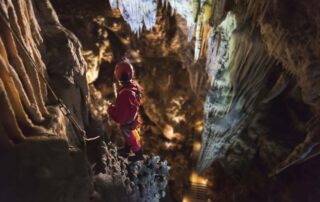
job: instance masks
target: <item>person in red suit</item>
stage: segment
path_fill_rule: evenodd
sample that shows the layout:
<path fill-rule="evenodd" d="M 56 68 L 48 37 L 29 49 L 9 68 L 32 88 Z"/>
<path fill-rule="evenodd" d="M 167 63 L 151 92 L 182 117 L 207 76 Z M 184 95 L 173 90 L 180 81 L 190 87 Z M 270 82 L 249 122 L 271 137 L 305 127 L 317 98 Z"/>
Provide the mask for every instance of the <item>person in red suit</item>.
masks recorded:
<path fill-rule="evenodd" d="M 125 148 L 123 151 L 124 155 L 127 155 L 131 151 L 135 153 L 135 155 L 132 160 L 134 161 L 143 159 L 143 154 L 141 145 L 140 136 L 137 129 L 142 123 L 139 113 L 139 107 L 141 103 L 142 89 L 136 81 L 134 81 L 134 70 L 132 65 L 127 61 L 122 61 L 115 66 L 114 75 L 117 80 L 118 80 L 120 85 L 117 90 L 117 96 L 114 104 L 111 104 L 108 109 L 108 114 L 115 122 L 119 124 L 125 141 Z"/>

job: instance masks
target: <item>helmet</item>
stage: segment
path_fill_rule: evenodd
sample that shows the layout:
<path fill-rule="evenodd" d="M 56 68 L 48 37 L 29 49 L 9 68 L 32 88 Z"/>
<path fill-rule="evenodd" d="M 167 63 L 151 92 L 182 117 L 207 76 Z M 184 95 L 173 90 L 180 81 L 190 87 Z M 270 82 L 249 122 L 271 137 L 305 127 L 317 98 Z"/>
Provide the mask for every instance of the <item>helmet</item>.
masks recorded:
<path fill-rule="evenodd" d="M 132 80 L 134 76 L 134 70 L 132 65 L 128 62 L 122 61 L 115 66 L 114 75 L 117 80 L 126 82 Z"/>

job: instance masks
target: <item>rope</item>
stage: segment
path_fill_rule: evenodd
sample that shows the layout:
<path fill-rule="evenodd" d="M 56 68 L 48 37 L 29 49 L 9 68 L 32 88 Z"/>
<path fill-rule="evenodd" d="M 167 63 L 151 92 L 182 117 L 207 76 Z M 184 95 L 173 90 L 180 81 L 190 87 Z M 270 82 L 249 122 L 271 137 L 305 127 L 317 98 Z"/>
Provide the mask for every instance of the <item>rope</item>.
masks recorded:
<path fill-rule="evenodd" d="M 42 74 L 39 69 L 38 69 L 36 64 L 32 57 L 31 57 L 29 52 L 22 41 L 20 39 L 17 34 L 11 27 L 9 20 L 4 14 L 3 12 L 0 12 L 0 16 L 4 22 L 5 25 L 10 31 L 24 52 L 24 53 L 30 61 L 34 69 L 43 81 L 46 83 L 47 87 L 53 96 L 54 100 L 58 103 L 59 108 L 63 115 L 66 116 L 80 134 L 80 136 L 76 131 L 76 134 L 80 142 L 83 143 L 84 149 L 86 149 L 86 141 L 90 141 L 98 139 L 101 136 L 97 136 L 92 138 L 88 138 L 87 139 L 85 130 L 80 127 L 82 126 L 80 126 L 72 115 L 70 111 L 67 107 L 63 102 L 56 94 L 46 78 Z"/>

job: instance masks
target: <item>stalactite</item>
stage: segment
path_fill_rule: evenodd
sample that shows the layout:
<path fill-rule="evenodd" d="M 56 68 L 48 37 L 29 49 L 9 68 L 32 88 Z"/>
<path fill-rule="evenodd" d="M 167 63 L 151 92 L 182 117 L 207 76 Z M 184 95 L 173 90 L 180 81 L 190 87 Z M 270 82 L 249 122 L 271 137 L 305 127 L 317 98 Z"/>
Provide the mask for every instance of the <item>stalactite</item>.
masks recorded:
<path fill-rule="evenodd" d="M 186 21 L 189 28 L 189 33 L 188 38 L 190 41 L 195 31 L 195 46 L 194 61 L 197 61 L 200 57 L 204 57 L 206 46 L 208 33 L 211 29 L 210 26 L 215 23 L 212 22 L 214 14 L 214 8 L 221 7 L 225 6 L 225 1 L 219 2 L 212 0 L 167 0 L 162 2 L 163 6 L 170 4 L 172 11 L 182 16 Z M 139 10 L 141 1 L 123 1 L 110 0 L 111 7 L 114 9 L 119 8 L 124 18 L 130 26 L 133 32 L 138 34 L 142 29 L 143 24 L 145 24 L 148 31 L 155 25 L 156 3 L 155 1 L 149 2 L 147 5 L 145 1 L 143 8 L 146 8 L 146 10 Z M 214 18 L 215 22 L 218 20 Z M 221 16 L 218 18 L 221 19 Z"/>
<path fill-rule="evenodd" d="M 229 56 L 221 55 L 224 60 L 220 58 L 215 59 L 222 62 L 211 70 L 216 74 L 213 75 L 215 79 L 213 83 L 219 84 L 224 83 L 224 85 L 218 86 L 213 85 L 212 89 L 207 97 L 205 108 L 206 118 L 205 122 L 206 126 L 202 136 L 203 143 L 198 163 L 198 170 L 202 171 L 208 167 L 214 161 L 221 159 L 225 161 L 225 165 L 236 168 L 238 159 L 232 158 L 227 158 L 227 151 L 239 144 L 246 145 L 243 141 L 237 142 L 237 133 L 239 135 L 248 121 L 249 115 L 255 107 L 261 100 L 260 96 L 265 86 L 271 69 L 276 61 L 267 55 L 258 32 L 251 32 L 251 27 L 245 24 L 243 24 L 234 31 L 229 41 L 230 45 L 227 45 Z M 228 85 L 226 81 L 230 82 Z"/>
<path fill-rule="evenodd" d="M 125 20 L 127 21 L 130 26 L 132 31 L 138 35 L 142 30 L 144 25 L 148 30 L 150 29 L 154 26 L 156 22 L 157 2 L 156 0 L 146 1 L 122 1 L 120 2 L 116 0 L 110 0 L 110 4 L 113 9 L 114 9 L 118 8 L 120 11 Z"/>
<path fill-rule="evenodd" d="M 196 39 L 195 44 L 194 59 L 195 61 L 199 59 L 201 53 L 201 49 L 203 33 L 203 26 L 202 17 L 204 16 L 200 15 L 198 18 L 198 21 L 196 25 L 196 30 L 195 35 Z"/>
<path fill-rule="evenodd" d="M 200 4 L 199 0 L 192 0 L 192 16 L 194 20 L 195 23 L 197 20 L 200 8 Z"/>
<path fill-rule="evenodd" d="M 315 111 L 318 111 L 319 96 L 318 95 L 319 88 L 317 88 L 319 80 L 318 75 L 319 57 L 313 53 L 319 52 L 319 47 L 315 45 L 319 39 L 319 35 L 315 34 L 317 29 L 320 16 L 318 12 L 319 8 L 319 2 L 312 0 L 306 1 L 298 1 L 292 2 L 293 7 L 289 7 L 281 1 L 250 1 L 246 14 L 253 16 L 252 21 L 259 24 L 261 28 L 262 37 L 265 42 L 268 52 L 280 61 L 284 67 L 290 74 L 298 79 L 298 83 L 301 88 L 304 102 L 313 107 Z M 300 162 L 302 157 L 307 159 L 309 155 L 308 150 L 312 151 L 314 144 L 318 138 L 317 136 L 311 137 L 314 133 L 308 130 L 306 140 L 298 145 L 286 159 L 275 170 L 282 168 L 288 168 L 295 163 Z M 318 112 L 316 112 L 316 117 L 318 117 Z"/>

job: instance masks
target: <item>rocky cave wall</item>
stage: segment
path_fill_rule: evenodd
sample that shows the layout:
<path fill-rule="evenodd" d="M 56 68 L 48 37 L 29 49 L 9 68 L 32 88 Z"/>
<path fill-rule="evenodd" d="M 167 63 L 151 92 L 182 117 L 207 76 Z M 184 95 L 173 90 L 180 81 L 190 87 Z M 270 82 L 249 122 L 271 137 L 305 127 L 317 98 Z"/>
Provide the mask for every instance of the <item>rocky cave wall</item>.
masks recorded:
<path fill-rule="evenodd" d="M 48 195 L 52 201 L 84 201 L 121 200 L 157 200 L 162 197 L 168 173 L 166 164 L 153 157 L 147 157 L 142 166 L 138 164 L 130 168 L 126 160 L 118 157 L 114 145 L 100 145 L 100 149 L 107 159 L 106 174 L 92 177 L 87 160 L 79 148 L 80 144 L 76 129 L 61 113 L 53 96 L 43 78 L 49 81 L 53 89 L 64 102 L 78 122 L 91 135 L 104 135 L 104 130 L 90 130 L 100 124 L 95 119 L 104 122 L 108 136 L 117 143 L 117 128 L 108 125 L 106 117 L 106 99 L 113 100 L 112 75 L 114 64 L 124 56 L 128 57 L 136 68 L 138 80 L 146 90 L 142 112 L 146 124 L 143 129 L 146 153 L 159 152 L 172 163 L 171 189 L 175 198 L 180 199 L 188 182 L 189 168 L 192 163 L 190 157 L 193 142 L 201 130 L 202 101 L 210 85 L 205 101 L 205 126 L 202 135 L 202 149 L 198 164 L 199 171 L 206 170 L 212 186 L 211 199 L 218 201 L 316 201 L 319 196 L 319 134 L 318 102 L 319 40 L 319 4 L 316 0 L 298 1 L 263 1 L 244 0 L 208 1 L 202 2 L 203 11 L 197 13 L 199 21 L 195 45 L 187 40 L 189 30 L 183 15 L 174 14 L 170 4 L 162 5 L 159 0 L 155 25 L 150 31 L 142 29 L 139 38 L 130 32 L 130 27 L 125 23 L 118 10 L 111 10 L 107 1 L 70 1 L 53 1 L 58 16 L 48 1 L 1 1 L 1 12 L 0 69 L 0 96 L 2 116 L 0 122 L 0 140 L 1 162 L 7 162 L 0 168 L 1 182 L 0 201 L 48 201 Z M 200 59 L 194 64 L 193 60 L 194 50 Z M 107 195 L 110 189 L 114 190 L 115 196 Z M 156 185 L 149 186 L 148 181 L 157 181 Z M 206 49 L 206 58 L 201 57 Z M 204 47 L 207 34 L 209 40 Z M 87 147 L 97 148 L 96 144 Z M 80 41 L 84 47 L 82 51 Z"/>
<path fill-rule="evenodd" d="M 319 175 L 316 171 L 319 167 L 318 149 L 319 141 L 319 126 L 317 96 L 318 88 L 317 81 L 319 54 L 319 48 L 316 44 L 319 40 L 319 16 L 316 12 L 320 5 L 315 1 L 223 1 L 223 9 L 213 15 L 212 19 L 222 19 L 217 23 L 212 22 L 214 28 L 209 37 L 209 46 L 207 58 L 207 68 L 212 79 L 212 84 L 207 96 L 205 106 L 205 127 L 202 136 L 202 149 L 198 164 L 199 171 L 203 171 L 210 167 L 208 174 L 213 183 L 212 190 L 212 199 L 219 201 L 316 201 L 319 196 Z"/>
<path fill-rule="evenodd" d="M 0 159 L 1 163 L 0 174 L 0 201 L 64 201 L 68 202 L 77 201 L 157 201 L 165 195 L 165 190 L 169 170 L 166 161 L 162 161 L 156 156 L 146 156 L 144 161 L 129 164 L 128 160 L 118 156 L 117 149 L 112 143 L 105 144 L 104 139 L 106 131 L 96 118 L 94 112 L 90 111 L 89 94 L 87 80 L 90 82 L 92 75 L 87 74 L 87 64 L 82 55 L 82 46 L 78 38 L 69 30 L 62 26 L 56 13 L 49 1 L 9 1 L 0 2 L 1 15 L 0 22 L 0 69 L 0 96 L 2 116 L 0 118 Z M 62 113 L 70 113 L 79 127 L 85 131 L 88 137 L 99 136 L 99 141 L 84 143 L 78 128 Z M 93 175 L 91 169 L 95 164 L 98 156 L 104 160 L 105 174 Z M 60 109 L 64 104 L 66 108 Z"/>
<path fill-rule="evenodd" d="M 51 92 L 47 90 L 47 80 L 55 74 L 72 90 L 62 93 L 69 94 L 60 97 L 64 100 L 68 95 L 70 101 L 66 103 L 83 127 L 87 116 L 80 114 L 88 109 L 80 104 L 85 98 L 80 96 L 86 94 L 85 63 L 80 53 L 81 45 L 71 32 L 65 29 L 60 23 L 49 2 L 45 1 L 1 1 L 1 104 L 1 149 L 1 186 L 0 201 L 55 201 L 59 200 L 72 201 L 86 201 L 89 197 L 89 193 L 92 186 L 86 161 L 82 152 L 78 148 L 69 149 L 70 146 L 78 146 L 79 142 L 70 124 L 60 111 L 56 101 L 52 97 Z M 50 40 L 61 42 L 60 46 L 50 44 Z M 76 77 L 78 81 L 69 81 Z M 62 78 L 67 75 L 69 71 L 69 77 Z M 78 98 L 78 102 L 71 98 Z M 60 55 L 64 55 L 63 60 Z M 53 65 L 53 60 L 57 61 Z M 77 83 L 82 82 L 82 86 Z"/>

